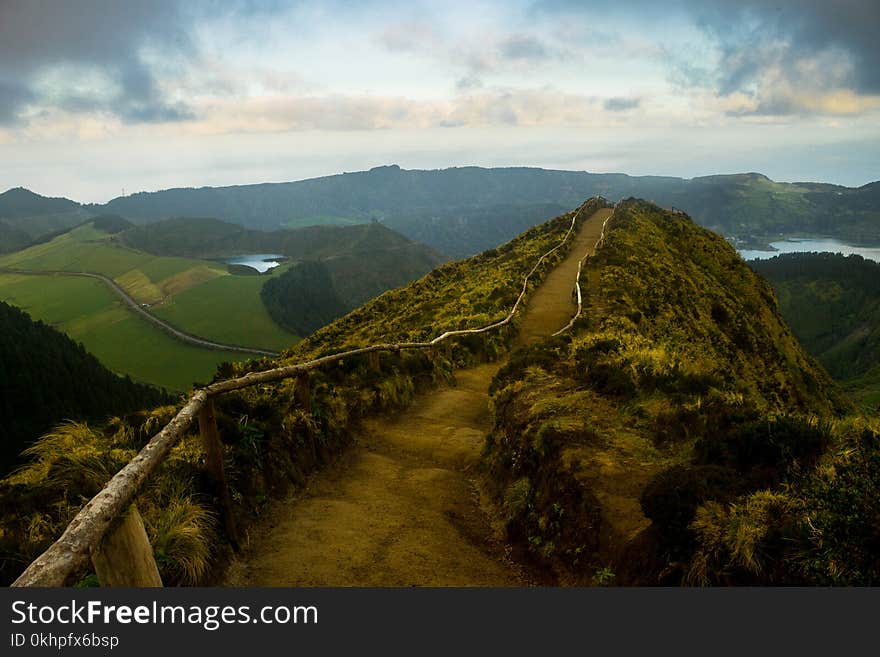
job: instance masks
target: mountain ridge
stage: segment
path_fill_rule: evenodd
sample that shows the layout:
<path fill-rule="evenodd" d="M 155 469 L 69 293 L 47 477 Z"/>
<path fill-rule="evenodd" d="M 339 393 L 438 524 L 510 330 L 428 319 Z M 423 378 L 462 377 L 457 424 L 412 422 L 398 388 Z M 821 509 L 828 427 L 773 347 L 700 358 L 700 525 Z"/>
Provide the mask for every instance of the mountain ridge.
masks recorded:
<path fill-rule="evenodd" d="M 767 243 L 769 236 L 790 232 L 824 234 L 850 240 L 877 241 L 880 230 L 880 181 L 853 188 L 825 183 L 778 183 L 756 172 L 678 178 L 670 176 L 632 176 L 622 173 L 595 173 L 533 167 L 454 167 L 433 170 L 403 169 L 394 164 L 363 171 L 342 173 L 296 181 L 227 186 L 179 187 L 118 197 L 105 203 L 79 206 L 82 212 L 113 213 L 142 225 L 175 216 L 210 217 L 256 229 L 359 223 L 376 220 L 451 257 L 463 257 L 503 243 L 547 216 L 575 206 L 584 198 L 599 195 L 614 200 L 635 196 L 687 211 L 698 223 L 723 234 L 751 242 Z"/>

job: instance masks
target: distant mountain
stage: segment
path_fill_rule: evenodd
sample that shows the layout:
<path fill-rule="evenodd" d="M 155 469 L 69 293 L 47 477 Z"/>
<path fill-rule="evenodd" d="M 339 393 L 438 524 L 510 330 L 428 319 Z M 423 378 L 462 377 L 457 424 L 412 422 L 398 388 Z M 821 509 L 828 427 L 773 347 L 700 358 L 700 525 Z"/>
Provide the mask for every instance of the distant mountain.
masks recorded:
<path fill-rule="evenodd" d="M 30 235 L 24 231 L 16 227 L 12 226 L 1 220 L 0 221 L 0 254 L 12 252 L 22 249 L 28 246 L 32 241 Z"/>
<path fill-rule="evenodd" d="M 175 216 L 213 217 L 254 228 L 269 229 L 317 224 L 361 223 L 376 219 L 410 237 L 455 257 L 471 254 L 505 241 L 546 216 L 576 206 L 583 198 L 599 194 L 613 201 L 632 196 L 649 199 L 662 206 L 682 208 L 701 224 L 724 234 L 745 239 L 794 232 L 822 233 L 851 240 L 878 242 L 880 233 L 880 184 L 874 183 L 857 189 L 818 183 L 776 183 L 758 173 L 708 176 L 690 179 L 521 168 L 493 168 L 465 167 L 431 171 L 405 170 L 393 165 L 362 171 L 295 182 L 194 189 L 173 189 L 116 198 L 100 209 L 143 223 Z"/>
<path fill-rule="evenodd" d="M 519 167 L 503 168 L 458 167 L 440 170 L 405 170 L 395 165 L 293 182 L 218 187 L 178 188 L 118 197 L 103 205 L 79 206 L 63 199 L 30 200 L 35 205 L 49 201 L 65 201 L 86 214 L 114 213 L 140 225 L 175 217 L 211 217 L 253 229 L 268 230 L 316 225 L 349 225 L 378 221 L 451 257 L 466 256 L 501 244 L 546 217 L 577 206 L 584 198 L 599 194 L 613 201 L 637 196 L 664 206 L 683 209 L 700 224 L 727 236 L 764 244 L 779 233 L 803 233 L 822 234 L 857 242 L 880 243 L 880 182 L 854 188 L 822 183 L 777 183 L 758 173 L 707 176 L 690 179 L 656 176 L 631 176 L 619 173 L 604 174 Z M 9 190 L 19 196 L 26 190 Z"/>
<path fill-rule="evenodd" d="M 0 477 L 6 474 L 21 461 L 20 453 L 42 434 L 64 420 L 104 419 L 109 416 L 151 407 L 168 401 L 167 395 L 155 388 L 132 382 L 109 371 L 79 344 L 42 322 L 31 320 L 30 315 L 15 307 L 0 301 L 0 426 Z"/>

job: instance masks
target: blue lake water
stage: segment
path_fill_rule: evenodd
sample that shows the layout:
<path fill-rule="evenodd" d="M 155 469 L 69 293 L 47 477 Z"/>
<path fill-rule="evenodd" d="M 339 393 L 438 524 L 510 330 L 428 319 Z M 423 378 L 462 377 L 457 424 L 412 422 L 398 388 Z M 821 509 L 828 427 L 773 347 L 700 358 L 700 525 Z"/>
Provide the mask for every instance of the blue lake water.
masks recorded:
<path fill-rule="evenodd" d="M 280 265 L 286 257 L 280 254 L 247 254 L 233 257 L 223 260 L 226 264 L 244 265 L 256 269 L 259 273 L 264 273 L 269 270 Z"/>
<path fill-rule="evenodd" d="M 880 263 L 880 247 L 864 247 L 851 245 L 832 238 L 791 238 L 769 243 L 776 251 L 752 250 L 748 249 L 738 250 L 745 260 L 756 259 L 768 259 L 783 253 L 808 252 L 823 252 L 840 253 L 846 255 L 855 254 Z"/>

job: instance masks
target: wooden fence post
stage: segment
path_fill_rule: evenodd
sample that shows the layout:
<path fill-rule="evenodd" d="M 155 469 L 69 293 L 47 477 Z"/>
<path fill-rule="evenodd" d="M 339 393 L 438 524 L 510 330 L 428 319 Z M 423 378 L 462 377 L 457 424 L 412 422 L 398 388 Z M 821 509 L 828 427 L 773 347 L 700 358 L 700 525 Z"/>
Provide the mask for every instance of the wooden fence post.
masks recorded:
<path fill-rule="evenodd" d="M 298 405 L 307 413 L 311 413 L 311 403 L 310 380 L 307 372 L 302 372 L 296 376 L 295 383 L 295 399 Z"/>
<path fill-rule="evenodd" d="M 310 380 L 308 372 L 301 372 L 296 376 L 294 390 L 294 396 L 295 400 L 305 413 L 311 414 L 311 401 Z M 309 429 L 309 445 L 313 464 L 317 465 L 318 461 L 317 447 L 313 432 Z"/>
<path fill-rule="evenodd" d="M 378 351 L 374 351 L 369 353 L 369 364 L 370 368 L 374 373 L 378 373 L 381 371 L 380 364 L 380 357 Z"/>
<path fill-rule="evenodd" d="M 135 505 L 133 503 L 115 525 L 109 529 L 98 545 L 91 550 L 91 558 L 101 587 L 161 587 L 162 583 L 142 519 Z"/>
<path fill-rule="evenodd" d="M 199 427 L 202 445 L 206 455 L 206 467 L 214 482 L 216 498 L 219 500 L 224 530 L 234 549 L 239 547 L 237 531 L 233 514 L 233 508 L 227 480 L 225 474 L 223 451 L 216 422 L 214 401 L 209 398 L 199 412 Z"/>

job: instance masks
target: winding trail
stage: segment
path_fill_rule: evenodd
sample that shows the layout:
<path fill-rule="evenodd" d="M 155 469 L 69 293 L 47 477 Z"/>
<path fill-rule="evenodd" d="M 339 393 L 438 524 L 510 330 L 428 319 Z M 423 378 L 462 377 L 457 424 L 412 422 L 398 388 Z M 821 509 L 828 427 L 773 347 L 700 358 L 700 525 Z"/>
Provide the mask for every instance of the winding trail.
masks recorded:
<path fill-rule="evenodd" d="M 483 492 L 476 468 L 487 431 L 491 428 L 488 387 L 502 363 L 491 363 L 456 372 L 456 386 L 441 388 L 419 396 L 412 405 L 393 418 L 375 418 L 366 422 L 355 443 L 336 462 L 313 475 L 303 490 L 285 500 L 271 504 L 263 521 L 251 532 L 246 552 L 229 567 L 226 584 L 240 586 L 513 586 L 532 584 L 528 574 L 513 561 L 491 506 Z M 568 322 L 576 308 L 571 295 L 580 260 L 594 249 L 611 209 L 601 209 L 581 225 L 570 253 L 545 279 L 542 285 L 532 293 L 523 315 L 516 347 L 526 346 L 550 336 Z"/>
<path fill-rule="evenodd" d="M 209 349 L 246 353 L 263 356 L 278 356 L 277 352 L 255 348 L 219 343 L 199 337 L 176 328 L 145 309 L 118 284 L 112 279 L 105 275 L 97 273 L 56 270 L 28 270 L 2 267 L 0 272 L 19 275 L 84 277 L 99 280 L 126 303 L 130 310 L 139 315 L 173 337 L 185 343 Z"/>

